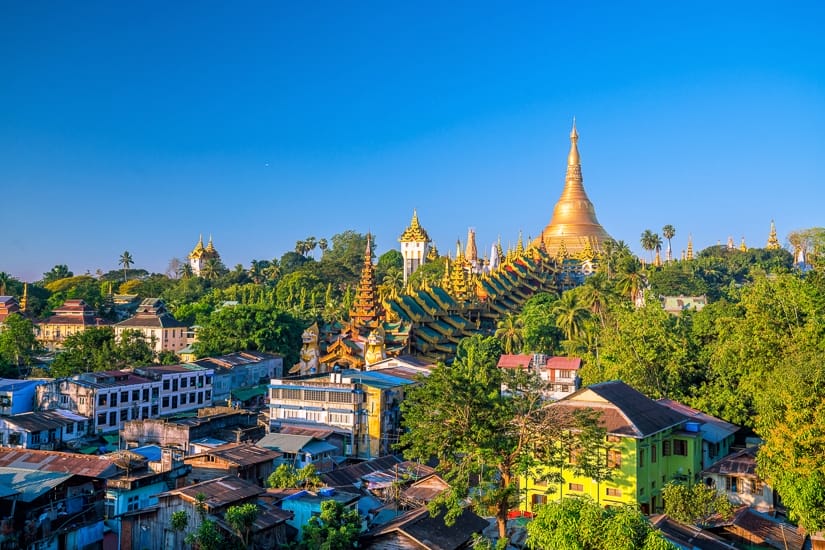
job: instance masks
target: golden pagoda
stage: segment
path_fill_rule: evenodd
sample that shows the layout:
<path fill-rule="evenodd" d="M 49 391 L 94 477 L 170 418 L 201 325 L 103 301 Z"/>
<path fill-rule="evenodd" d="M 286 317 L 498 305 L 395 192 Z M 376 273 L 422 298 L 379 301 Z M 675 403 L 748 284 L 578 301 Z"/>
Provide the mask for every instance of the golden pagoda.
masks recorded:
<path fill-rule="evenodd" d="M 468 232 L 467 242 L 466 244 L 464 256 L 467 261 L 474 265 L 478 262 L 478 255 L 475 236 L 475 229 L 469 227 Z"/>
<path fill-rule="evenodd" d="M 693 249 L 692 236 L 693 235 L 689 234 L 686 254 L 685 259 L 689 261 L 694 259 Z"/>
<path fill-rule="evenodd" d="M 742 252 L 747 252 L 748 249 L 747 248 L 744 236 L 742 236 L 740 245 L 739 250 Z"/>
<path fill-rule="evenodd" d="M 350 318 L 354 327 L 372 327 L 383 313 L 383 308 L 377 298 L 377 292 L 374 267 L 372 263 L 371 238 L 370 234 L 368 233 L 363 267 L 359 284 L 350 314 Z"/>
<path fill-rule="evenodd" d="M 771 220 L 771 223 L 769 237 L 765 248 L 769 250 L 777 250 L 781 248 L 781 246 L 778 239 L 775 225 L 774 220 Z"/>
<path fill-rule="evenodd" d="M 582 251 L 590 239 L 597 252 L 601 249 L 601 243 L 612 238 L 597 220 L 594 207 L 586 194 L 583 184 L 579 152 L 577 146 L 578 136 L 574 120 L 570 136 L 571 145 L 569 155 L 564 188 L 560 197 L 554 208 L 552 219 L 541 233 L 541 237 L 535 240 L 531 245 L 539 247 L 542 243 L 547 252 L 555 257 L 563 241 L 568 254 L 575 255 Z"/>

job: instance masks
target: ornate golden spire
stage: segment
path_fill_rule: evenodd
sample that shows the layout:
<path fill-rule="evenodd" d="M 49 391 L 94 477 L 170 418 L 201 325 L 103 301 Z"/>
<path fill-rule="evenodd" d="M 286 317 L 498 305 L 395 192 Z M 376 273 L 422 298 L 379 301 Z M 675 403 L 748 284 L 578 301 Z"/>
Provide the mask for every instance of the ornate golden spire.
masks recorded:
<path fill-rule="evenodd" d="M 561 195 L 554 208 L 551 222 L 542 230 L 541 237 L 531 244 L 537 247 L 542 243 L 549 254 L 556 255 L 562 240 L 566 237 L 568 253 L 577 254 L 584 248 L 585 239 L 592 239 L 591 246 L 595 246 L 597 253 L 601 247 L 601 243 L 611 238 L 597 220 L 594 207 L 584 190 L 579 153 L 577 145 L 578 135 L 574 119 L 570 137 L 571 142 L 564 188 Z"/>
<path fill-rule="evenodd" d="M 466 260 L 472 263 L 477 262 L 478 258 L 477 245 L 476 247 L 475 230 L 469 227 L 467 241 L 464 255 Z"/>
<path fill-rule="evenodd" d="M 662 261 L 659 248 L 658 249 L 657 247 L 653 265 L 657 267 L 661 267 L 662 265 Z"/>
<path fill-rule="evenodd" d="M 689 261 L 694 259 L 693 255 L 693 251 L 692 234 L 689 234 L 686 254 L 685 258 Z"/>
<path fill-rule="evenodd" d="M 771 220 L 771 223 L 769 237 L 767 242 L 766 249 L 772 250 L 776 250 L 781 248 L 781 246 L 778 239 L 775 225 L 774 220 Z"/>
<path fill-rule="evenodd" d="M 746 245 L 744 236 L 742 236 L 740 245 L 739 249 L 741 252 L 745 252 L 747 251 L 747 247 Z"/>
<path fill-rule="evenodd" d="M 408 226 L 399 238 L 399 242 L 420 242 L 429 243 L 430 239 L 427 233 L 420 225 L 417 214 L 417 210 L 415 208 L 409 228 Z"/>
<path fill-rule="evenodd" d="M 521 257 L 523 255 L 525 248 L 524 250 L 524 246 L 522 232 L 520 229 L 518 239 L 515 251 L 515 253 L 517 257 Z"/>
<path fill-rule="evenodd" d="M 432 245 L 429 249 L 427 256 L 427 261 L 431 261 L 430 262 L 434 261 L 439 258 L 439 254 L 437 248 L 435 244 L 432 244 Z"/>
<path fill-rule="evenodd" d="M 20 311 L 25 313 L 27 309 L 28 295 L 27 296 L 28 283 L 24 281 L 24 285 L 23 294 L 21 298 L 19 306 L 20 306 Z"/>
<path fill-rule="evenodd" d="M 444 272 L 441 283 L 442 288 L 449 291 L 451 287 L 451 281 L 450 277 L 451 273 L 451 267 L 450 256 L 448 252 L 448 256 L 445 259 L 445 265 Z"/>
<path fill-rule="evenodd" d="M 199 235 L 199 240 L 196 246 L 190 254 L 189 257 L 191 259 L 196 259 L 201 258 L 204 252 L 204 246 L 202 236 L 202 234 Z"/>
<path fill-rule="evenodd" d="M 350 318 L 353 325 L 358 327 L 367 326 L 371 326 L 378 319 L 383 316 L 383 308 L 381 304 L 377 299 L 377 288 L 374 267 L 372 263 L 371 234 L 367 234 L 364 262 L 362 270 L 361 277 L 354 301 L 350 313 Z"/>

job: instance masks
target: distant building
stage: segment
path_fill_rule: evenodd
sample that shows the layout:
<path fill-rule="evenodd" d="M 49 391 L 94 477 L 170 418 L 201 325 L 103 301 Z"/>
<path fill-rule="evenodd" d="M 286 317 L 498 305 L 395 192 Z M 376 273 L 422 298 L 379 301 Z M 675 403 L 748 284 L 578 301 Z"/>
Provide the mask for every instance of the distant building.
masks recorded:
<path fill-rule="evenodd" d="M 0 378 L 0 416 L 10 416 L 33 411 L 35 407 L 36 388 L 45 382 L 41 380 L 32 380 L 4 379 Z"/>
<path fill-rule="evenodd" d="M 558 357 L 541 354 L 504 354 L 499 358 L 498 369 L 531 369 L 535 371 L 546 385 L 544 389 L 544 396 L 551 400 L 559 400 L 571 394 L 580 388 L 581 380 L 578 374 L 582 363 L 581 358 L 571 357 Z"/>
<path fill-rule="evenodd" d="M 99 317 L 94 309 L 81 299 L 69 299 L 64 302 L 62 306 L 53 310 L 53 315 L 35 323 L 38 341 L 46 348 L 52 351 L 61 347 L 67 337 L 84 331 L 89 328 L 97 328 L 111 325 L 111 323 Z"/>
<path fill-rule="evenodd" d="M 702 434 L 702 467 L 707 468 L 727 456 L 731 451 L 735 438 L 735 434 L 739 429 L 739 427 L 708 414 L 702 412 L 670 399 L 658 399 L 658 403 L 686 416 L 693 422 L 699 424 L 699 429 Z"/>
<path fill-rule="evenodd" d="M 243 351 L 215 357 L 210 357 L 189 361 L 193 365 L 214 370 L 213 391 L 213 403 L 218 404 L 226 404 L 230 399 L 234 402 L 249 402 L 256 396 L 260 397 L 259 404 L 262 405 L 267 393 L 266 386 L 272 378 L 281 378 L 283 374 L 283 359 L 280 355 L 255 351 Z"/>
<path fill-rule="evenodd" d="M 281 508 L 285 511 L 292 513 L 293 517 L 286 522 L 299 532 L 298 540 L 301 540 L 302 528 L 311 518 L 319 515 L 321 511 L 321 505 L 324 501 L 333 500 L 340 504 L 346 511 L 357 510 L 358 502 L 361 497 L 359 494 L 340 491 L 333 489 L 322 489 L 318 492 L 302 491 L 285 497 L 281 502 Z"/>
<path fill-rule="evenodd" d="M 277 451 L 281 454 L 278 462 L 289 464 L 298 469 L 313 464 L 318 472 L 324 472 L 330 470 L 334 464 L 333 458 L 339 454 L 339 450 L 336 446 L 310 435 L 300 435 L 280 433 L 269 433 L 255 444 L 260 447 Z"/>
<path fill-rule="evenodd" d="M 663 309 L 667 312 L 675 315 L 679 315 L 686 310 L 701 311 L 707 304 L 707 298 L 705 295 L 697 296 L 663 296 L 662 298 Z"/>
<path fill-rule="evenodd" d="M 160 383 L 160 415 L 163 416 L 193 411 L 205 407 L 211 407 L 213 402 L 212 394 L 214 369 L 202 367 L 195 365 L 184 364 L 183 365 L 149 366 L 133 369 L 136 374 Z"/>
<path fill-rule="evenodd" d="M 756 457 L 759 447 L 749 447 L 724 457 L 706 469 L 701 473 L 703 481 L 708 485 L 716 488 L 718 492 L 726 496 L 733 504 L 746 505 L 760 511 L 769 512 L 774 511 L 777 498 L 772 488 L 765 483 L 756 473 Z"/>
<path fill-rule="evenodd" d="M 1 325 L 10 314 L 20 312 L 20 307 L 17 301 L 14 297 L 10 296 L 0 296 L 0 323 Z"/>
<path fill-rule="evenodd" d="M 0 417 L 0 445 L 11 448 L 19 448 L 45 450 L 59 450 L 67 443 L 84 437 L 89 432 L 89 419 L 67 411 L 38 411 L 19 414 L 9 417 Z"/>
<path fill-rule="evenodd" d="M 193 276 L 194 275 L 200 277 L 203 273 L 207 264 L 211 261 L 220 262 L 220 256 L 218 252 L 215 248 L 210 235 L 208 245 L 204 247 L 201 235 L 197 244 L 188 257 Z"/>
<path fill-rule="evenodd" d="M 248 443 L 229 443 L 200 453 L 187 456 L 182 460 L 192 467 L 191 478 L 194 483 L 230 475 L 255 483 L 260 486 L 265 486 L 268 478 L 275 468 L 276 462 L 282 455 L 278 452 Z"/>
<path fill-rule="evenodd" d="M 188 329 L 186 324 L 176 320 L 166 309 L 162 301 L 156 298 L 146 298 L 140 304 L 134 316 L 118 323 L 114 327 L 116 337 L 120 340 L 125 330 L 132 330 L 140 332 L 156 353 L 167 351 L 176 352 L 186 347 L 188 343 L 187 337 Z"/>

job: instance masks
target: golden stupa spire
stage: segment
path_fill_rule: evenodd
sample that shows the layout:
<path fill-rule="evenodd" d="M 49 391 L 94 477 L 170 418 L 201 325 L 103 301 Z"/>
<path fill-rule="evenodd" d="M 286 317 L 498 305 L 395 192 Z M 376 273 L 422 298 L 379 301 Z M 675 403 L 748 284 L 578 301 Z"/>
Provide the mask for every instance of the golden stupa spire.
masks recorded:
<path fill-rule="evenodd" d="M 28 287 L 28 283 L 24 281 L 24 285 L 23 294 L 20 301 L 20 308 L 21 312 L 26 312 L 27 308 L 28 297 L 27 293 Z"/>
<path fill-rule="evenodd" d="M 450 276 L 451 269 L 450 260 L 450 256 L 448 252 L 448 256 L 445 259 L 445 264 L 444 273 L 442 277 L 441 285 L 444 290 L 449 290 L 451 286 L 450 281 L 451 281 Z"/>
<path fill-rule="evenodd" d="M 601 243 L 611 238 L 597 220 L 594 207 L 584 189 L 578 145 L 578 134 L 574 118 L 570 136 L 570 143 L 564 189 L 554 208 L 551 220 L 541 233 L 541 237 L 531 245 L 539 247 L 542 243 L 549 254 L 556 255 L 562 240 L 566 238 L 569 254 L 578 254 L 584 246 L 584 238 L 592 238 L 591 246 L 594 246 L 597 253 L 601 248 Z"/>
<path fill-rule="evenodd" d="M 475 229 L 469 227 L 467 240 L 464 257 L 465 255 L 466 260 L 472 263 L 478 261 L 478 255 L 475 236 Z"/>
<path fill-rule="evenodd" d="M 657 267 L 661 267 L 662 265 L 662 260 L 661 258 L 660 249 L 657 247 L 653 265 Z"/>
<path fill-rule="evenodd" d="M 416 209 L 414 209 L 413 215 L 409 227 L 405 229 L 405 230 L 399 238 L 399 242 L 420 242 L 429 243 L 430 239 L 426 231 L 420 225 Z"/>
<path fill-rule="evenodd" d="M 693 255 L 693 251 L 692 234 L 689 234 L 688 239 L 687 249 L 685 259 L 689 261 L 694 259 Z"/>
<path fill-rule="evenodd" d="M 747 247 L 746 245 L 744 236 L 742 236 L 740 245 L 739 249 L 741 252 L 745 252 L 747 251 Z"/>
<path fill-rule="evenodd" d="M 524 250 L 524 245 L 523 240 L 522 231 L 520 230 L 515 252 L 516 256 L 520 257 L 523 255 L 525 248 Z"/>
<path fill-rule="evenodd" d="M 196 246 L 190 254 L 189 257 L 191 259 L 197 259 L 202 257 L 204 250 L 204 246 L 203 241 L 202 234 L 199 235 L 199 240 Z"/>
<path fill-rule="evenodd" d="M 775 225 L 774 220 L 771 220 L 771 223 L 769 237 L 767 242 L 766 249 L 772 250 L 776 250 L 781 248 L 781 246 L 778 239 Z"/>

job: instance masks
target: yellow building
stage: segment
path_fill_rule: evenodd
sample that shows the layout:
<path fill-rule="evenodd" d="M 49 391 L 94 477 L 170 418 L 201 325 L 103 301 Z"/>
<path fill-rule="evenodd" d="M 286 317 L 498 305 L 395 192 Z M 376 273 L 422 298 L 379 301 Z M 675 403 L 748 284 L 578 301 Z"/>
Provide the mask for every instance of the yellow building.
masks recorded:
<path fill-rule="evenodd" d="M 41 321 L 35 323 L 38 341 L 47 349 L 54 350 L 62 347 L 64 341 L 70 336 L 84 331 L 88 328 L 94 328 L 112 325 L 111 323 L 97 316 L 95 310 L 81 299 L 71 299 L 65 301 L 63 305 L 53 311 L 53 315 Z"/>

